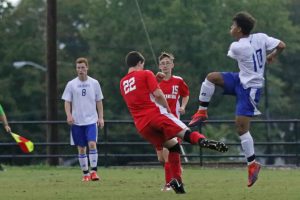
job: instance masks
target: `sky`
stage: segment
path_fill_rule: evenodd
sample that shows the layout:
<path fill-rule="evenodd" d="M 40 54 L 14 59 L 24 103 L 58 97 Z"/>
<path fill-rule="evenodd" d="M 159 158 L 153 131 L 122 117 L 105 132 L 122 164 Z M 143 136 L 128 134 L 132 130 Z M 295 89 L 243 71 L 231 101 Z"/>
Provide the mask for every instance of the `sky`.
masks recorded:
<path fill-rule="evenodd" d="M 19 0 L 7 0 L 13 4 L 13 6 L 15 6 L 21 1 Z"/>

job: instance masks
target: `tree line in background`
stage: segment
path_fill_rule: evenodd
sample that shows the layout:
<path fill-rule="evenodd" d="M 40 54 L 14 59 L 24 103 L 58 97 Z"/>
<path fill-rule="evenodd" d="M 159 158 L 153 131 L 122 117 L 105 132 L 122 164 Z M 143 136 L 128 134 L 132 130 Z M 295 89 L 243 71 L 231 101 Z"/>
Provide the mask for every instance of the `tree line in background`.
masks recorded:
<path fill-rule="evenodd" d="M 76 76 L 75 65 L 75 59 L 82 56 L 87 57 L 90 63 L 90 75 L 100 81 L 105 99 L 104 104 L 105 119 L 131 119 L 119 92 L 119 80 L 128 72 L 124 64 L 124 57 L 130 50 L 137 50 L 143 53 L 146 59 L 146 66 L 154 72 L 158 71 L 155 58 L 164 50 L 175 54 L 175 65 L 174 74 L 182 76 L 189 86 L 191 93 L 186 115 L 181 117 L 188 120 L 197 107 L 200 84 L 204 79 L 206 74 L 213 71 L 238 71 L 237 64 L 226 56 L 229 45 L 233 40 L 229 34 L 232 18 L 236 12 L 244 10 L 250 12 L 257 20 L 257 25 L 254 32 L 263 32 L 282 40 L 287 44 L 287 48 L 274 64 L 267 66 L 269 111 L 271 119 L 282 119 L 299 118 L 300 84 L 297 80 L 300 75 L 300 70 L 296 69 L 300 63 L 300 23 L 299 19 L 300 3 L 296 0 L 270 0 L 266 1 L 258 0 L 154 0 L 150 1 L 120 0 L 116 1 L 104 0 L 57 0 L 57 18 L 58 94 L 61 95 L 67 82 Z M 21 60 L 32 61 L 44 66 L 46 62 L 46 6 L 45 1 L 35 0 L 22 1 L 17 7 L 13 7 L 5 0 L 0 0 L 0 63 L 0 86 L 1 90 L 0 101 L 4 107 L 10 120 L 46 120 L 45 96 L 46 92 L 45 73 L 36 69 L 26 67 L 19 69 L 13 68 L 12 63 Z M 210 119 L 234 119 L 234 98 L 225 98 L 221 95 L 221 90 L 217 90 L 209 110 Z M 65 120 L 62 100 L 57 99 L 60 120 Z M 138 1 L 151 44 L 147 39 L 146 35 L 136 2 Z M 260 103 L 260 110 L 264 113 L 266 109 L 264 93 Z M 208 127 L 208 131 L 215 132 L 214 127 Z M 223 127 L 225 133 L 230 131 Z"/>

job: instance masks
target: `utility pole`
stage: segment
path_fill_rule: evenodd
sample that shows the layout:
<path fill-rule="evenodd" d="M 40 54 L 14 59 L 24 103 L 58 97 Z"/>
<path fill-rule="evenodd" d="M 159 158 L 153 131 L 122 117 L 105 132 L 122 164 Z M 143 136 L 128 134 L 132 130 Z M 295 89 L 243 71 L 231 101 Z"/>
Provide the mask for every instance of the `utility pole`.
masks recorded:
<path fill-rule="evenodd" d="M 268 71 L 266 67 L 264 76 L 265 80 L 265 85 L 264 89 L 265 97 L 265 112 L 266 120 L 270 120 L 269 100 L 268 80 L 268 76 L 267 75 Z M 272 142 L 271 139 L 271 125 L 268 121 L 266 124 L 266 138 L 267 142 Z M 268 157 L 266 160 L 266 164 L 274 164 L 274 158 L 272 157 Z M 270 145 L 268 145 L 267 144 L 265 153 L 268 154 L 272 154 L 272 149 Z"/>
<path fill-rule="evenodd" d="M 47 116 L 47 121 L 56 121 L 58 116 L 57 111 L 57 70 L 56 39 L 56 34 L 57 30 L 56 26 L 57 20 L 56 4 L 57 0 L 47 0 L 47 74 L 46 72 L 47 88 L 46 96 L 47 98 L 46 102 Z M 51 123 L 47 125 L 47 142 L 49 143 L 58 142 L 58 133 L 57 124 Z M 56 146 L 47 146 L 47 155 L 52 155 L 57 154 Z M 58 165 L 58 158 L 50 157 L 47 161 L 49 165 Z"/>

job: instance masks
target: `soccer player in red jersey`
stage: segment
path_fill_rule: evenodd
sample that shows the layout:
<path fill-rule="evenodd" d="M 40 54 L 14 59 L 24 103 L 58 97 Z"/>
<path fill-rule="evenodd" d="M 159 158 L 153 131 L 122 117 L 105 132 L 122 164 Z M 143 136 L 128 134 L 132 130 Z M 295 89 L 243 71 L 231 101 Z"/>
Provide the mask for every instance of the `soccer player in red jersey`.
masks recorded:
<path fill-rule="evenodd" d="M 159 57 L 159 68 L 165 76 L 160 80 L 156 75 L 156 77 L 159 82 L 159 86 L 163 92 L 170 108 L 172 114 L 179 119 L 181 114 L 185 114 L 185 109 L 189 99 L 189 89 L 186 83 L 181 77 L 173 75 L 172 71 L 174 67 L 174 56 L 171 54 L 163 51 Z M 161 191 L 170 191 L 171 189 L 169 183 L 173 177 L 173 174 L 178 174 L 181 178 L 182 171 L 181 162 L 179 152 L 175 160 L 179 162 L 174 164 L 174 156 L 170 156 L 169 152 L 167 148 L 158 148 L 157 151 L 158 160 L 164 165 L 165 175 L 165 184 Z M 180 144 L 182 140 L 177 138 Z M 181 106 L 179 100 L 181 97 Z M 180 146 L 182 151 L 184 149 Z"/>
<path fill-rule="evenodd" d="M 221 152 L 225 152 L 229 149 L 224 143 L 206 139 L 205 136 L 196 131 L 192 132 L 187 126 L 172 114 L 165 97 L 157 82 L 156 78 L 152 72 L 148 70 L 144 70 L 144 64 L 145 60 L 141 53 L 133 51 L 127 54 L 125 61 L 129 69 L 128 74 L 123 77 L 120 82 L 120 91 L 133 118 L 136 128 L 141 136 L 152 144 L 155 148 L 159 148 L 162 146 L 168 149 L 170 153 L 169 157 L 174 157 L 173 160 L 178 159 L 177 155 L 180 153 L 180 147 L 176 137 L 179 137 L 185 141 L 190 143 Z M 169 183 L 176 193 L 180 194 L 185 193 L 182 182 L 181 177 L 175 174 L 173 179 Z M 177 161 L 173 163 L 179 163 Z M 181 166 L 177 166 L 178 169 Z"/>

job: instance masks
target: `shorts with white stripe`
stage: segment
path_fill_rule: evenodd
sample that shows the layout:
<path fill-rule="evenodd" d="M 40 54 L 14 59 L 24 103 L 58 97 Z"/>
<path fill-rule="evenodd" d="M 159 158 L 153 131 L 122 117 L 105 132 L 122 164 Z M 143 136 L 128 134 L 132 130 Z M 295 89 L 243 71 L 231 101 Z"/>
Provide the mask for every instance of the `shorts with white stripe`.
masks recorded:
<path fill-rule="evenodd" d="M 261 113 L 257 108 L 258 103 L 260 98 L 261 90 L 260 88 L 250 88 L 244 89 L 241 83 L 239 78 L 238 73 L 226 72 L 224 72 L 220 74 L 222 74 L 224 82 L 224 94 L 228 95 L 232 95 L 236 96 L 236 115 L 239 116 L 247 116 L 251 117 L 253 116 L 260 115 Z"/>
<path fill-rule="evenodd" d="M 187 126 L 172 114 L 171 113 L 161 114 L 160 113 L 152 119 L 140 132 L 140 134 L 148 141 L 156 147 L 154 148 L 161 148 L 163 144 L 163 143 L 172 138 L 176 137 L 177 134 L 183 130 L 187 128 Z"/>

